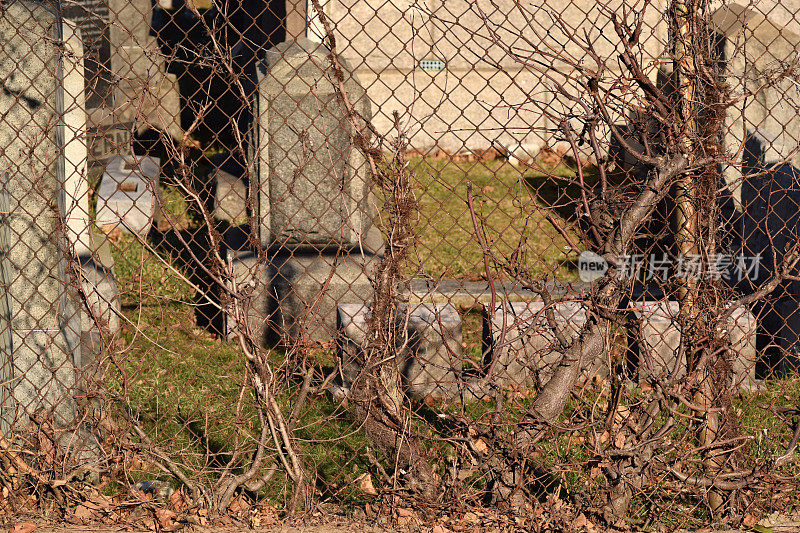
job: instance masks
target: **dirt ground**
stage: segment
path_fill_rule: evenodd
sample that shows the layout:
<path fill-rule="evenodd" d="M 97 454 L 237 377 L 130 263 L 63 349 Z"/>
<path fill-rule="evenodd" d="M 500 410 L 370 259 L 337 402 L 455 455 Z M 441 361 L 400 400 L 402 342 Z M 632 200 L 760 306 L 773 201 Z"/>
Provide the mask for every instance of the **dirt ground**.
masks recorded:
<path fill-rule="evenodd" d="M 343 518 L 320 524 L 304 525 L 277 525 L 265 528 L 251 529 L 239 527 L 188 527 L 178 530 L 188 533 L 242 533 L 246 532 L 265 533 L 349 533 L 353 532 L 374 533 L 449 533 L 451 530 L 441 526 L 423 526 L 412 524 L 401 526 L 385 526 L 367 525 L 362 522 L 354 522 Z M 744 529 L 726 530 L 699 529 L 695 533 L 800 533 L 800 516 L 787 517 L 776 513 L 762 519 L 753 527 Z M 0 530 L 12 533 L 70 533 L 118 533 L 122 532 L 139 533 L 150 533 L 155 530 L 122 525 L 116 526 L 92 526 L 40 524 L 33 531 L 29 528 L 15 531 L 14 527 Z M 581 527 L 576 533 L 602 533 L 601 529 L 593 527 L 589 529 Z M 494 531 L 490 526 L 471 530 L 475 532 Z M 685 531 L 679 533 L 690 533 Z"/>

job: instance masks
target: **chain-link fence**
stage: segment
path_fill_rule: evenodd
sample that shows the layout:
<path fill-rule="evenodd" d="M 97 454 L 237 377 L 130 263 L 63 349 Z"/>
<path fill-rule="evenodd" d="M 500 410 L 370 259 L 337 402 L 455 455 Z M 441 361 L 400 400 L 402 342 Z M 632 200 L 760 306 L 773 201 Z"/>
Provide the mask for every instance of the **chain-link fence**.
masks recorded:
<path fill-rule="evenodd" d="M 523 3 L 514 1 L 164 0 L 8 0 L 0 3 L 0 214 L 0 432 L 0 510 L 11 515 L 37 510 L 83 522 L 153 516 L 159 530 L 232 519 L 257 527 L 294 512 L 470 528 L 489 525 L 542 530 L 688 528 L 707 523 L 750 526 L 776 511 L 787 517 L 797 510 L 800 426 L 800 229 L 799 3 L 793 1 L 626 0 Z"/>

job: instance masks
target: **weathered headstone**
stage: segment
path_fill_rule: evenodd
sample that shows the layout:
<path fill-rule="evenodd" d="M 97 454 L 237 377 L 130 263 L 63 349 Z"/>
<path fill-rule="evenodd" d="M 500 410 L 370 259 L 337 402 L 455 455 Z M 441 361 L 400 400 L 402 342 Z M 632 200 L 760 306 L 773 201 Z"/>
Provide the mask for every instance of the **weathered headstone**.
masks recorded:
<path fill-rule="evenodd" d="M 166 73 L 164 62 L 149 31 L 152 6 L 148 0 L 75 0 L 63 5 L 62 11 L 64 18 L 73 21 L 80 30 L 85 51 L 84 60 L 87 117 L 88 173 L 90 180 L 95 180 L 102 174 L 109 159 L 116 155 L 130 153 L 131 132 L 141 133 L 149 127 L 163 131 L 178 140 L 182 135 L 179 120 L 179 99 L 175 77 Z"/>
<path fill-rule="evenodd" d="M 503 387 L 517 387 L 523 389 L 545 384 L 563 355 L 560 345 L 546 318 L 546 309 L 543 303 L 539 302 L 510 302 L 498 304 L 495 312 L 491 314 L 491 305 L 483 305 L 482 311 L 484 351 L 487 355 L 484 367 L 494 366 L 492 379 Z M 572 340 L 586 321 L 586 309 L 577 302 L 559 302 L 552 307 L 553 317 L 560 331 L 568 341 Z"/>
<path fill-rule="evenodd" d="M 256 114 L 258 118 L 256 168 L 259 183 L 258 198 L 261 243 L 266 247 L 277 245 L 292 248 L 314 247 L 320 249 L 331 247 L 352 249 L 358 247 L 373 253 L 380 249 L 382 241 L 373 221 L 370 190 L 370 170 L 364 154 L 353 146 L 351 125 L 335 93 L 328 51 L 323 45 L 304 39 L 282 43 L 266 52 L 266 72 L 260 76 Z M 371 107 L 365 91 L 344 59 L 340 58 L 345 75 L 343 87 L 355 110 L 366 120 L 371 119 Z"/>
<path fill-rule="evenodd" d="M 71 22 L 63 20 L 65 53 L 62 57 L 64 104 L 64 147 L 66 210 L 65 220 L 71 255 L 80 267 L 81 285 L 85 298 L 86 308 L 82 310 L 83 356 L 85 365 L 99 358 L 102 346 L 102 333 L 115 334 L 119 328 L 120 301 L 113 270 L 113 262 L 106 237 L 91 230 L 88 173 L 88 151 L 86 131 L 87 121 L 85 106 L 84 57 L 80 30 Z"/>
<path fill-rule="evenodd" d="M 112 21 L 109 32 L 111 50 L 110 59 L 111 71 L 115 80 L 115 120 L 122 124 L 132 124 L 135 132 L 140 133 L 149 128 L 161 131 L 179 141 L 183 134 L 180 124 L 180 104 L 176 75 L 167 73 L 165 61 L 154 36 L 150 35 L 150 25 L 153 7 L 150 0 L 105 0 L 108 4 L 109 15 Z"/>
<path fill-rule="evenodd" d="M 800 37 L 780 22 L 770 18 L 776 11 L 772 9 L 763 10 L 746 3 L 730 3 L 719 8 L 712 15 L 712 23 L 718 34 L 718 53 L 722 61 L 724 78 L 730 86 L 733 94 L 753 94 L 735 102 L 728 110 L 724 127 L 726 148 L 732 154 L 742 157 L 744 144 L 754 137 L 759 138 L 763 158 L 769 162 L 787 162 L 800 169 L 800 151 L 797 146 L 800 139 L 800 120 L 796 112 L 800 103 L 800 96 L 791 77 L 781 78 L 778 73 L 797 60 Z M 737 200 L 744 204 L 747 199 L 742 197 L 741 188 L 743 173 L 748 171 L 739 164 L 747 162 L 738 160 L 725 169 L 725 177 Z"/>
<path fill-rule="evenodd" d="M 382 251 L 382 237 L 374 223 L 375 202 L 371 192 L 371 174 L 364 155 L 353 146 L 351 125 L 335 94 L 327 49 L 320 44 L 301 39 L 280 44 L 268 51 L 259 78 L 255 110 L 256 122 L 254 137 L 254 184 L 250 187 L 257 215 L 259 240 L 269 259 L 265 267 L 257 267 L 255 255 L 239 254 L 234 269 L 243 279 L 265 275 L 264 292 L 256 293 L 253 311 L 263 332 L 268 321 L 281 338 L 317 342 L 334 338 L 337 303 L 364 303 L 371 297 L 372 289 L 369 273 Z M 346 61 L 340 58 L 345 72 L 344 88 L 355 108 L 366 120 L 370 118 L 370 105 L 365 93 Z"/>
<path fill-rule="evenodd" d="M 463 356 L 461 318 L 453 305 L 441 303 L 415 303 L 399 305 L 395 316 L 397 331 L 398 356 L 397 363 L 405 389 L 412 398 L 421 399 L 432 397 L 444 399 L 454 397 L 460 389 L 459 378 Z M 366 304 L 338 304 L 337 309 L 337 348 L 342 367 L 343 386 L 345 391 L 363 369 L 363 352 L 367 337 L 367 321 L 369 310 Z"/>
<path fill-rule="evenodd" d="M 741 252 L 744 257 L 754 259 L 757 265 L 737 287 L 744 293 L 751 292 L 772 277 L 788 246 L 797 240 L 800 204 L 800 120 L 796 112 L 800 103 L 800 94 L 791 78 L 779 74 L 798 59 L 800 36 L 794 31 L 796 23 L 787 25 L 786 13 L 772 5 L 730 4 L 718 9 L 711 17 L 719 34 L 719 51 L 724 63 L 726 78 L 735 94 L 748 94 L 727 111 L 725 147 L 738 158 L 725 172 L 728 182 L 741 192 Z M 782 375 L 800 367 L 800 315 L 796 310 L 800 303 L 800 284 L 787 281 L 753 306 L 760 325 L 758 348 L 764 355 L 765 375 Z"/>
<path fill-rule="evenodd" d="M 205 176 L 204 185 L 205 193 L 211 200 L 206 207 L 213 215 L 216 220 L 226 222 L 232 225 L 240 225 L 248 223 L 248 186 L 245 167 L 236 156 L 226 151 L 209 157 L 210 166 Z"/>
<path fill-rule="evenodd" d="M 9 239 L 4 257 L 8 272 L 7 296 L 10 304 L 11 348 L 12 375 L 13 417 L 9 416 L 10 425 L 25 425 L 32 415 L 40 415 L 50 419 L 58 426 L 64 427 L 74 423 L 77 411 L 75 402 L 76 368 L 80 366 L 80 315 L 78 301 L 68 267 L 68 239 L 61 227 L 66 208 L 63 143 L 65 138 L 63 122 L 64 98 L 60 69 L 61 53 L 57 45 L 62 39 L 62 26 L 56 14 L 36 2 L 16 1 L 4 5 L 0 15 L 0 78 L 5 86 L 0 98 L 0 172 L 7 174 L 8 213 L 4 219 Z"/>

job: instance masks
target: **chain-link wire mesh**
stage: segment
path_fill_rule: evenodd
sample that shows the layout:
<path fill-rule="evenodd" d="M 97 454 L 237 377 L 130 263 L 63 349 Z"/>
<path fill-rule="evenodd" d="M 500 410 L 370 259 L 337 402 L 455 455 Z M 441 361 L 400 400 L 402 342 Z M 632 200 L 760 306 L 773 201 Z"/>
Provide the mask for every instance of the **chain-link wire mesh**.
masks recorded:
<path fill-rule="evenodd" d="M 544 530 L 687 528 L 713 523 L 749 527 L 775 511 L 788 520 L 797 509 L 800 427 L 800 244 L 800 120 L 798 116 L 800 4 L 793 1 L 625 0 L 524 3 L 508 0 L 402 1 L 8 0 L 0 3 L 0 286 L 0 509 L 11 515 L 36 508 L 78 521 L 141 519 L 140 508 L 163 530 L 233 518 L 252 526 L 269 525 L 280 515 L 301 512 L 421 524 L 434 520 L 456 529 L 485 525 Z"/>

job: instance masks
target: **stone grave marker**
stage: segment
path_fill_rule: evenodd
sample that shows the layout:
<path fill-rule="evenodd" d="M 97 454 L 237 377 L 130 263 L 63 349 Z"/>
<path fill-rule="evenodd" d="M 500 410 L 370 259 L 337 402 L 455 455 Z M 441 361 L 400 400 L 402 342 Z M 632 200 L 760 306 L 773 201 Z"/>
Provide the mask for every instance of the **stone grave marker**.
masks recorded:
<path fill-rule="evenodd" d="M 544 303 L 534 301 L 530 302 L 507 302 L 498 304 L 492 317 L 491 304 L 482 305 L 483 343 L 485 356 L 484 369 L 494 364 L 494 381 L 502 386 L 516 387 L 523 389 L 544 385 L 552 374 L 555 366 L 562 357 L 558 342 L 547 322 Z M 568 340 L 572 340 L 586 321 L 586 309 L 577 302 L 559 302 L 553 305 L 553 312 L 556 323 Z M 589 374 L 594 374 L 595 368 Z"/>
<path fill-rule="evenodd" d="M 300 39 L 281 44 L 269 50 L 260 69 L 254 115 L 253 160 L 254 178 L 249 190 L 257 213 L 257 232 L 261 245 L 267 250 L 268 264 L 262 267 L 256 264 L 256 255 L 236 252 L 237 260 L 233 266 L 239 285 L 254 277 L 267 276 L 253 306 L 254 321 L 264 333 L 268 321 L 279 338 L 315 342 L 333 340 L 336 329 L 336 306 L 340 303 L 364 303 L 372 296 L 370 274 L 382 252 L 382 237 L 374 223 L 375 201 L 371 193 L 371 174 L 364 155 L 352 145 L 351 126 L 340 106 L 332 86 L 327 49 L 322 44 Z M 355 107 L 367 120 L 370 116 L 370 105 L 365 92 L 345 60 L 340 59 L 346 73 L 345 88 Z"/>
<path fill-rule="evenodd" d="M 61 53 L 55 44 L 62 41 L 62 26 L 57 16 L 42 4 L 21 0 L 5 4 L 0 12 L 0 79 L 4 80 L 5 89 L 0 96 L 0 155 L 0 170 L 6 177 L 4 188 L 7 193 L 8 213 L 4 218 L 8 240 L 3 258 L 8 282 L 6 292 L 10 314 L 10 353 L 5 354 L 11 361 L 13 407 L 7 411 L 6 423 L 14 427 L 25 425 L 30 416 L 40 413 L 51 418 L 57 427 L 67 427 L 76 421 L 76 369 L 81 363 L 79 302 L 68 272 L 68 239 L 61 227 L 66 211 L 64 145 L 64 96 L 59 64 Z"/>
<path fill-rule="evenodd" d="M 116 228 L 129 232 L 146 235 L 158 212 L 157 193 L 160 164 L 157 158 L 146 156 L 127 156 L 114 156 L 109 162 L 99 187 L 96 223 L 99 227 L 109 230 Z"/>
<path fill-rule="evenodd" d="M 65 53 L 62 58 L 64 101 L 64 149 L 67 234 L 73 256 L 81 268 L 81 286 L 86 298 L 87 308 L 82 310 L 83 353 L 84 365 L 89 363 L 88 359 L 97 360 L 102 347 L 101 329 L 112 335 L 119 331 L 120 299 L 113 271 L 113 261 L 106 237 L 91 230 L 88 173 L 88 151 L 86 129 L 85 91 L 83 46 L 80 31 L 73 23 L 63 20 Z"/>
<path fill-rule="evenodd" d="M 398 306 L 396 318 L 398 335 L 397 342 L 400 348 L 398 366 L 406 392 L 413 398 L 421 400 L 431 397 L 444 399 L 453 398 L 464 384 L 459 382 L 460 366 L 463 360 L 462 327 L 460 316 L 453 305 L 445 303 L 411 303 Z M 361 371 L 364 359 L 363 355 L 367 334 L 368 305 L 362 304 L 338 304 L 337 309 L 337 349 L 342 366 L 343 388 L 344 393 Z"/>
<path fill-rule="evenodd" d="M 370 189 L 370 170 L 363 154 L 352 145 L 351 127 L 335 94 L 327 49 L 320 44 L 304 39 L 282 43 L 268 51 L 265 60 L 267 71 L 260 76 L 256 114 L 258 118 L 256 166 L 258 181 L 260 236 L 263 246 L 355 248 L 359 246 L 374 253 L 380 249 L 382 242 L 373 223 Z M 371 116 L 371 107 L 365 91 L 345 60 L 340 57 L 345 73 L 344 88 L 355 109 L 368 121 Z"/>
<path fill-rule="evenodd" d="M 174 75 L 166 73 L 165 63 L 157 48 L 155 38 L 149 35 L 152 6 L 148 0 L 73 0 L 61 6 L 64 18 L 73 22 L 79 28 L 84 48 L 84 73 L 87 115 L 88 177 L 93 180 L 99 178 L 111 157 L 130 152 L 131 132 L 141 133 L 148 125 L 165 132 L 177 140 L 183 135 L 179 123 L 180 106 L 177 82 Z"/>
<path fill-rule="evenodd" d="M 663 381 L 670 379 L 682 379 L 686 374 L 686 359 L 678 356 L 681 336 L 677 321 L 679 313 L 679 304 L 675 301 L 647 301 L 631 303 L 631 312 L 636 326 L 629 330 L 629 349 L 636 365 L 640 379 L 657 379 Z M 739 307 L 729 319 L 728 334 L 733 354 L 733 385 L 746 390 L 754 390 L 756 386 L 755 370 L 757 357 L 756 344 L 756 321 L 752 313 L 745 308 Z"/>
<path fill-rule="evenodd" d="M 761 155 L 767 161 L 789 163 L 800 169 L 800 120 L 796 112 L 800 104 L 800 95 L 791 78 L 776 80 L 777 73 L 797 59 L 800 37 L 779 21 L 771 19 L 772 11 L 763 11 L 744 2 L 725 4 L 712 14 L 712 23 L 718 33 L 718 52 L 723 63 L 723 72 L 733 94 L 755 93 L 752 97 L 742 99 L 729 108 L 724 126 L 726 149 L 741 158 L 725 169 L 725 177 L 737 200 L 743 204 L 748 200 L 742 197 L 741 187 L 744 169 L 741 165 L 744 152 L 741 148 L 754 136 L 760 140 Z"/>

